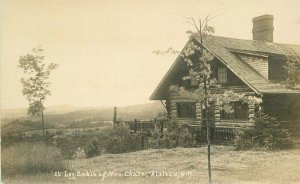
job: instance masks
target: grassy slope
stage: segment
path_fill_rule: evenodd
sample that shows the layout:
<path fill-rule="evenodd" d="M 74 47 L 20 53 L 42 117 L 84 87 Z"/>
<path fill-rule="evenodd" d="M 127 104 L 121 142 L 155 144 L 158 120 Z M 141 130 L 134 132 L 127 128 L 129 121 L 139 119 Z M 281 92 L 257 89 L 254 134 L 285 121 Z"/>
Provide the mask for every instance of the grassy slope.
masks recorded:
<path fill-rule="evenodd" d="M 107 154 L 94 158 L 71 161 L 72 170 L 76 174 L 77 170 L 83 172 L 91 169 L 96 173 L 108 171 L 113 171 L 117 173 L 123 173 L 127 171 L 139 172 L 144 172 L 149 177 L 107 177 L 103 182 L 100 177 L 79 177 L 75 180 L 69 180 L 63 177 L 56 178 L 51 182 L 93 183 L 156 183 L 207 183 L 207 162 L 206 147 L 199 148 L 179 148 L 168 150 L 146 150 L 132 153 L 122 154 Z M 213 146 L 212 157 L 212 171 L 213 183 L 300 183 L 300 149 L 285 151 L 270 152 L 262 151 L 233 151 L 232 148 L 221 146 Z M 151 177 L 151 171 L 166 172 L 175 172 L 188 171 L 192 172 L 192 177 L 185 176 L 180 178 L 172 177 Z M 26 176 L 29 178 L 22 181 L 34 181 L 42 183 L 52 177 Z M 12 180 L 17 183 L 21 177 Z"/>

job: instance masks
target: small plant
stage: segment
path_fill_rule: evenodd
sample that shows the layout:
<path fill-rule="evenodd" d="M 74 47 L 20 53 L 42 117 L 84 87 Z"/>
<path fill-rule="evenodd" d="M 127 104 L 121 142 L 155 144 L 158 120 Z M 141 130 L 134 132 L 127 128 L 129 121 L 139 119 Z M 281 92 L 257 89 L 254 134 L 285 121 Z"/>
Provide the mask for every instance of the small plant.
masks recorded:
<path fill-rule="evenodd" d="M 258 113 L 254 119 L 254 127 L 252 128 L 248 128 L 238 133 L 238 134 L 235 140 L 235 146 L 237 150 L 243 150 L 259 148 L 274 149 L 282 149 L 289 148 L 292 146 L 292 142 L 290 138 L 290 134 L 287 129 L 283 128 L 280 122 L 275 119 L 276 118 L 270 117 L 270 116 L 263 113 Z"/>
<path fill-rule="evenodd" d="M 86 157 L 85 150 L 79 147 L 78 147 L 74 154 L 73 154 L 72 158 L 76 160 L 79 159 L 87 158 Z"/>

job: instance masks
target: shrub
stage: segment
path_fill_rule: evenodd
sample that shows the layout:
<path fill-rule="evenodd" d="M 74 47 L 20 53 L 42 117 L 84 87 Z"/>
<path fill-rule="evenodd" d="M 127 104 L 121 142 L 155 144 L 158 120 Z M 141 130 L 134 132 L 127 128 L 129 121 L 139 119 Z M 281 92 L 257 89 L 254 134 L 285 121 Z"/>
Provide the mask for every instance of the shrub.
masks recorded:
<path fill-rule="evenodd" d="M 105 129 L 101 129 L 101 131 L 96 131 L 92 133 L 82 132 L 74 134 L 67 136 L 56 137 L 55 140 L 57 146 L 63 154 L 64 158 L 69 159 L 73 159 L 73 154 L 77 151 L 78 147 L 84 149 L 86 157 L 88 158 L 97 156 L 104 152 L 109 153 L 123 153 L 127 152 L 136 151 L 141 148 L 141 134 L 132 134 L 130 129 L 126 126 L 120 126 L 118 127 L 110 127 Z"/>
<path fill-rule="evenodd" d="M 94 140 L 89 144 L 88 145 L 86 148 L 86 153 L 87 153 L 86 155 L 88 158 L 93 157 L 99 155 L 100 155 L 101 151 L 99 143 L 96 139 Z"/>
<path fill-rule="evenodd" d="M 61 151 L 62 154 L 65 159 L 72 159 L 73 156 L 75 152 L 78 148 L 79 147 L 84 148 L 84 147 L 87 143 L 87 138 L 84 136 L 80 137 L 76 137 L 71 135 L 72 136 L 67 136 L 59 137 L 55 139 L 56 141 L 57 146 Z"/>
<path fill-rule="evenodd" d="M 112 128 L 106 130 L 102 138 L 103 143 L 105 148 L 105 151 L 109 153 L 123 153 L 127 152 L 136 151 L 140 149 L 141 139 L 141 135 L 139 134 L 131 134 L 131 130 L 126 126 L 120 126 Z"/>
<path fill-rule="evenodd" d="M 28 143 L 19 143 L 14 145 L 13 145 L 2 150 L 2 162 L 1 166 L 2 174 L 6 175 L 25 174 L 44 173 L 56 171 L 62 171 L 67 169 L 67 165 L 63 159 L 59 151 L 56 147 L 43 144 L 44 143 L 34 143 L 36 144 Z"/>
<path fill-rule="evenodd" d="M 63 135 L 64 131 L 62 130 L 57 130 L 56 133 L 56 135 Z"/>
<path fill-rule="evenodd" d="M 175 121 L 168 121 L 167 123 L 167 127 L 168 128 L 163 131 L 163 137 L 161 134 L 158 130 L 154 130 L 152 133 L 151 143 L 153 148 L 153 146 L 157 148 L 158 146 L 161 148 L 166 148 L 185 147 L 194 147 L 196 146 L 196 142 L 192 135 L 185 124 L 181 125 L 180 125 Z"/>
<path fill-rule="evenodd" d="M 281 149 L 288 148 L 292 146 L 292 142 L 290 138 L 290 134 L 287 129 L 283 128 L 280 122 L 278 121 L 274 118 L 262 113 L 258 113 L 256 117 L 252 120 L 254 120 L 254 126 L 253 128 L 249 128 L 239 132 L 238 133 L 235 140 L 235 148 L 238 150 L 242 150 L 259 148 L 276 149 Z"/>
<path fill-rule="evenodd" d="M 72 158 L 76 160 L 78 159 L 82 159 L 87 157 L 86 156 L 84 149 L 83 149 L 79 147 L 78 147 L 74 154 L 73 154 Z"/>

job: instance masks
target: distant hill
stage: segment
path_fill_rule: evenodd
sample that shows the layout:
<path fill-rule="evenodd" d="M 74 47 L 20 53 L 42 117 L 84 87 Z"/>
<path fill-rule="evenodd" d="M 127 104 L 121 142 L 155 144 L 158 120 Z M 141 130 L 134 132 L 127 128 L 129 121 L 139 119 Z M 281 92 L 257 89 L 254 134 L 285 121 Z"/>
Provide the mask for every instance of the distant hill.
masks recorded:
<path fill-rule="evenodd" d="M 63 105 L 59 105 L 47 107 L 44 113 L 47 114 L 61 114 L 71 112 L 78 110 L 80 109 L 76 107 L 71 105 L 65 104 L 61 104 Z M 27 108 L 16 108 L 14 109 L 1 109 L 1 118 L 15 118 L 25 116 L 27 116 Z"/>
<path fill-rule="evenodd" d="M 88 120 L 86 119 L 101 121 L 107 121 L 112 120 L 113 116 L 113 107 L 76 107 L 71 105 L 63 104 L 64 105 L 59 105 L 47 107 L 45 111 L 45 115 L 48 119 L 52 119 L 59 122 L 64 121 L 70 121 L 83 119 Z M 125 120 L 142 119 L 152 119 L 157 117 L 158 113 L 164 111 L 164 108 L 160 102 L 154 102 L 150 103 L 142 104 L 120 107 L 118 107 L 117 115 L 117 119 Z M 26 111 L 28 110 L 25 108 L 19 108 L 15 109 L 5 109 L 1 110 L 1 120 L 8 119 L 22 119 L 27 116 Z"/>
<path fill-rule="evenodd" d="M 155 102 L 151 103 L 141 104 L 136 105 L 120 107 L 117 108 L 117 119 L 126 120 L 141 119 L 145 120 L 148 119 L 152 119 L 156 117 L 160 112 L 164 111 L 164 108 L 160 102 Z M 113 107 L 102 107 L 100 108 L 95 108 L 83 109 L 68 113 L 73 118 L 71 119 L 88 118 L 95 118 L 98 120 L 106 120 L 108 121 L 113 119 Z"/>
<path fill-rule="evenodd" d="M 128 106 L 124 107 L 120 107 L 118 111 L 118 118 L 120 118 L 123 120 L 131 120 L 135 118 L 138 119 L 152 119 L 156 117 L 159 113 L 164 111 L 165 110 L 163 106 L 160 102 L 152 102 L 154 103 L 143 104 Z"/>
<path fill-rule="evenodd" d="M 48 129 L 73 128 L 88 128 L 93 127 L 102 126 L 104 122 L 111 122 L 113 118 L 113 107 L 105 107 L 83 108 L 79 108 L 69 105 L 59 105 L 57 106 L 48 107 L 45 113 L 45 128 Z M 0 113 L 5 115 L 1 117 L 1 133 L 16 132 L 24 132 L 34 130 L 41 129 L 40 117 L 33 118 L 26 115 L 26 108 L 20 108 L 18 109 L 14 109 L 4 110 Z M 131 120 L 136 119 L 141 120 L 154 119 L 159 113 L 164 111 L 164 108 L 160 102 L 155 102 L 151 103 L 143 104 L 121 107 L 118 107 L 117 114 L 117 120 Z"/>

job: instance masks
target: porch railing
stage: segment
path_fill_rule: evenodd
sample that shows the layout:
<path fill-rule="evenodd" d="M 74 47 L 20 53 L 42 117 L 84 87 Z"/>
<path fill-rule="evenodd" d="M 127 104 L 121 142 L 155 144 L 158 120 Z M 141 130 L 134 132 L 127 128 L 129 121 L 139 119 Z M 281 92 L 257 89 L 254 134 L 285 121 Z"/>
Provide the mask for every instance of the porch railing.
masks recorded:
<path fill-rule="evenodd" d="M 155 119 L 151 120 L 138 120 L 136 119 L 132 121 L 123 121 L 122 123 L 128 126 L 133 133 L 138 133 L 136 132 L 151 134 L 151 132 L 157 129 L 161 132 L 163 132 L 164 126 L 164 121 L 159 120 Z"/>
<path fill-rule="evenodd" d="M 155 119 L 153 120 L 136 120 L 136 119 L 132 121 L 123 121 L 122 123 L 128 126 L 132 132 L 133 133 L 143 133 L 149 135 L 147 136 L 151 136 L 151 132 L 155 130 L 156 129 L 163 133 L 163 131 L 165 127 L 165 122 L 160 120 Z M 212 127 L 210 132 L 212 141 L 213 140 L 233 140 L 235 136 L 236 132 L 236 128 L 224 127 Z M 197 125 L 197 127 L 193 126 L 192 125 L 189 129 L 191 133 L 196 135 L 203 140 L 206 140 L 207 136 L 207 130 L 206 126 Z"/>
<path fill-rule="evenodd" d="M 219 127 L 212 127 L 210 130 L 210 136 L 212 140 L 232 140 L 234 139 L 236 134 L 236 130 L 235 128 Z M 206 140 L 207 138 L 207 127 L 201 127 L 201 129 L 197 129 L 199 130 L 194 132 L 201 140 Z"/>

